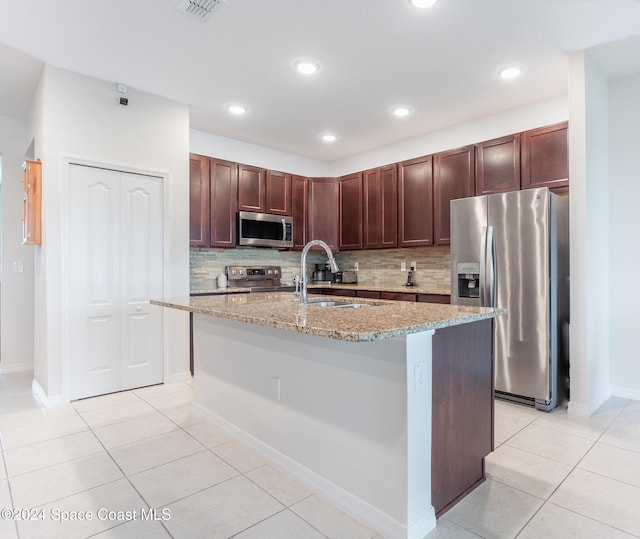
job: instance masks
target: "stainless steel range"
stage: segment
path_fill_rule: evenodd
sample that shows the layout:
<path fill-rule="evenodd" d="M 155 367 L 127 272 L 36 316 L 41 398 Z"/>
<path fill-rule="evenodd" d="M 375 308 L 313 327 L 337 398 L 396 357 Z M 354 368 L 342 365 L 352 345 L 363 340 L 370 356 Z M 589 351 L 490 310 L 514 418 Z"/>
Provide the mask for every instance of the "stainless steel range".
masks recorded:
<path fill-rule="evenodd" d="M 249 292 L 284 291 L 294 290 L 294 286 L 281 283 L 281 266 L 227 266 L 226 271 L 228 286 L 233 287 L 249 288 Z"/>

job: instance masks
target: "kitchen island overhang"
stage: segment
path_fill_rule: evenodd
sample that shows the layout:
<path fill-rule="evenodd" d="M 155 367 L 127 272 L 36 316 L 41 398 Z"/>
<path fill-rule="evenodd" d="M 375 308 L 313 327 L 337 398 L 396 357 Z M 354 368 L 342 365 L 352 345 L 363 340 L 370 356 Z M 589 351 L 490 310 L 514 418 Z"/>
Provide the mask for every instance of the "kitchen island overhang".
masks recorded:
<path fill-rule="evenodd" d="M 258 451 L 277 466 L 297 478 L 347 512 L 389 537 L 424 537 L 435 525 L 435 510 L 443 510 L 432 499 L 432 483 L 438 474 L 432 474 L 432 459 L 446 452 L 433 437 L 432 420 L 434 399 L 439 399 L 440 388 L 432 386 L 432 371 L 441 372 L 437 356 L 456 357 L 455 348 L 479 334 L 484 335 L 483 344 L 471 343 L 472 361 L 484 367 L 471 369 L 485 395 L 481 408 L 492 411 L 491 319 L 503 310 L 379 301 L 367 302 L 370 306 L 357 309 L 301 305 L 292 294 L 279 293 L 196 298 L 153 303 L 194 312 L 194 410 L 231 436 Z M 485 443 L 474 474 L 484 477 L 483 458 L 492 448 L 492 416 L 484 423 Z M 455 486 L 454 500 L 472 486 Z M 455 335 L 446 339 L 444 355 L 438 332 Z M 436 402 L 438 410 L 449 404 Z M 433 462 L 438 471 L 442 468 L 438 461 Z M 446 428 L 456 430 L 455 422 Z"/>

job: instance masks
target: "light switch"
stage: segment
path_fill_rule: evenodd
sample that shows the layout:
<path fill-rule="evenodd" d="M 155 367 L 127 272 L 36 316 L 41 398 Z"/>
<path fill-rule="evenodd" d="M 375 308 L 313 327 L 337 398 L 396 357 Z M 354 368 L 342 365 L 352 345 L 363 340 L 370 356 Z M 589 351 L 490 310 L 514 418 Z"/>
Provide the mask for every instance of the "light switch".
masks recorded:
<path fill-rule="evenodd" d="M 13 271 L 17 273 L 22 273 L 24 270 L 23 263 L 21 262 L 14 262 L 13 265 Z"/>

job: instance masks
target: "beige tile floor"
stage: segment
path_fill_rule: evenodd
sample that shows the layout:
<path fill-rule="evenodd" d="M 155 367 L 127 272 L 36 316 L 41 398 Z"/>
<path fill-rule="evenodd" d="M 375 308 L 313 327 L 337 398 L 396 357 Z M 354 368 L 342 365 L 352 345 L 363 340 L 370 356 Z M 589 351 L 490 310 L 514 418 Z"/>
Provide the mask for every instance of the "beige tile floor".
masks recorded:
<path fill-rule="evenodd" d="M 189 382 L 157 386 L 80 401 L 50 409 L 42 408 L 32 397 L 30 375 L 0 375 L 0 508 L 37 508 L 33 520 L 0 519 L 0 538 L 161 538 L 236 537 L 240 539 L 381 538 L 375 531 L 357 522 L 246 448 L 230 440 L 191 413 L 192 388 Z M 596 539 L 640 537 L 640 402 L 611 398 L 592 418 L 569 417 L 564 410 L 546 414 L 512 404 L 496 401 L 496 451 L 486 459 L 487 481 L 439 519 L 429 539 L 479 538 L 536 539 L 592 538 Z M 131 519 L 131 511 L 157 507 L 156 520 Z M 93 520 L 80 520 L 83 512 L 92 513 Z M 112 513 L 97 513 L 100 507 Z M 163 519 L 163 508 L 171 518 Z"/>

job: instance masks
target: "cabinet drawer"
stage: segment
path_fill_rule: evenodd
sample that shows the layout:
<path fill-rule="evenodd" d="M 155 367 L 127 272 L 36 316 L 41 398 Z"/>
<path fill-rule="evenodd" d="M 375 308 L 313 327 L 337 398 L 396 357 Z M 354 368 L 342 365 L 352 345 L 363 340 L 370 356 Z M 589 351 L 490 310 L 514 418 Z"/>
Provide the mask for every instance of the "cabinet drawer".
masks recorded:
<path fill-rule="evenodd" d="M 358 297 L 374 299 L 380 299 L 381 292 L 375 291 L 357 290 L 355 295 Z"/>
<path fill-rule="evenodd" d="M 416 302 L 416 294 L 404 293 L 381 292 L 380 299 L 392 300 L 403 301 Z"/>
<path fill-rule="evenodd" d="M 443 304 L 450 304 L 450 296 L 437 294 L 417 294 L 417 302 L 423 302 Z"/>

